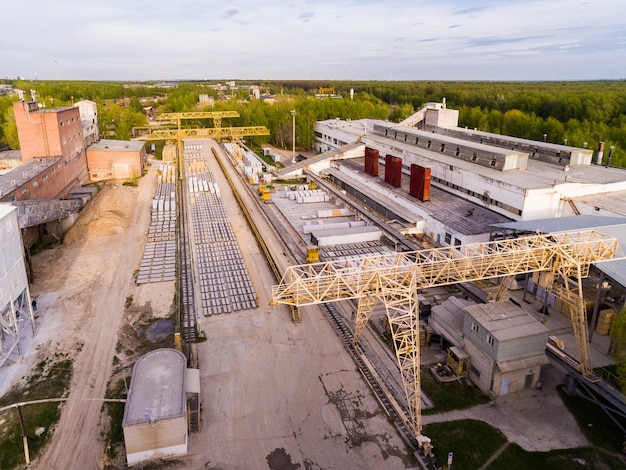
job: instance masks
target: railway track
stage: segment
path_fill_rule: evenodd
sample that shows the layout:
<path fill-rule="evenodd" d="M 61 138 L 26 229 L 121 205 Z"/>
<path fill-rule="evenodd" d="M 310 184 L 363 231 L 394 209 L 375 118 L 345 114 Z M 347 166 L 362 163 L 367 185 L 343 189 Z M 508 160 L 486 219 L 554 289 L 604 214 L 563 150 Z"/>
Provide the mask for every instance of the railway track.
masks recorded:
<path fill-rule="evenodd" d="M 336 306 L 332 303 L 327 303 L 320 306 L 332 326 L 357 365 L 361 373 L 379 402 L 388 416 L 392 418 L 398 431 L 407 444 L 409 444 L 415 451 L 417 448 L 417 443 L 412 432 L 406 424 L 406 417 L 401 415 L 398 411 L 385 387 L 379 380 L 367 361 L 361 349 L 353 343 L 354 336 L 350 330 L 346 325 L 341 315 Z"/>
<path fill-rule="evenodd" d="M 357 365 L 359 370 L 385 412 L 393 421 L 402 439 L 415 451 L 418 447 L 413 433 L 407 424 L 406 412 L 399 410 L 400 407 L 384 385 L 358 345 L 353 344 L 353 335 L 343 319 L 335 304 L 330 303 L 320 305 L 323 312 Z M 260 245 L 267 258 L 275 277 L 279 281 L 281 277 L 280 269 L 275 262 L 254 222 L 252 215 L 239 194 L 218 153 L 213 148 L 213 152 L 234 192 L 238 202 Z M 292 259 L 301 260 L 303 256 L 302 250 L 296 241 L 287 244 L 283 239 L 283 248 L 290 253 Z M 278 216 L 252 196 L 252 199 L 256 202 L 263 215 L 271 220 L 275 226 L 283 226 L 282 221 L 275 220 Z M 421 467 L 425 469 L 430 468 L 417 451 L 415 454 Z M 299 309 L 295 308 L 296 312 L 292 308 L 292 315 L 295 322 L 300 322 Z M 293 234 L 283 228 L 286 233 Z"/>
<path fill-rule="evenodd" d="M 178 278 L 180 283 L 178 291 L 180 297 L 177 303 L 179 310 L 179 317 L 182 321 L 182 334 L 187 356 L 190 363 L 192 363 L 192 349 L 191 345 L 195 344 L 197 332 L 196 318 L 195 299 L 192 264 L 186 213 L 185 212 L 186 208 L 183 179 L 178 179 L 177 184 L 178 202 L 177 207 L 178 215 L 178 250 L 179 256 L 177 264 Z"/>

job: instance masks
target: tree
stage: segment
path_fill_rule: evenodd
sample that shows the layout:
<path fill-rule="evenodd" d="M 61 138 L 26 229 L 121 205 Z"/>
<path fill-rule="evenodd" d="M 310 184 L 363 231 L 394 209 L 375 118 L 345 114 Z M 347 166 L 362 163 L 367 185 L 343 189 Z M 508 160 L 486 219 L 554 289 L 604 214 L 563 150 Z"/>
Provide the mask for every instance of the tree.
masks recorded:
<path fill-rule="evenodd" d="M 611 327 L 612 347 L 611 353 L 616 363 L 618 379 L 619 379 L 622 393 L 626 394 L 626 306 L 624 306 L 619 313 L 615 316 Z"/>

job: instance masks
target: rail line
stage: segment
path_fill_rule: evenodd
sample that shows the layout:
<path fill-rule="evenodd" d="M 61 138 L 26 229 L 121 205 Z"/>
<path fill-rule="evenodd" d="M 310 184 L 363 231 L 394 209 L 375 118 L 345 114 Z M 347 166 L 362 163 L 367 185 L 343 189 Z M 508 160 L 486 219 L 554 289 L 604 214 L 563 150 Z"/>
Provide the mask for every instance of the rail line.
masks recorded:
<path fill-rule="evenodd" d="M 367 360 L 364 353 L 359 346 L 353 343 L 354 338 L 352 333 L 346 325 L 339 311 L 334 303 L 327 303 L 319 305 L 333 327 L 344 346 L 355 362 L 360 372 L 385 412 L 393 421 L 396 428 L 403 440 L 415 451 L 417 452 L 418 446 L 414 436 L 407 424 L 406 414 L 388 391 Z M 424 469 L 430 468 L 428 463 L 423 459 L 422 455 L 416 452 L 415 454 L 421 467 Z"/>
<path fill-rule="evenodd" d="M 346 349 L 356 363 L 361 374 L 385 412 L 393 421 L 402 439 L 414 450 L 418 449 L 417 443 L 414 436 L 407 423 L 406 413 L 387 390 L 383 382 L 376 374 L 373 367 L 366 358 L 364 353 L 358 345 L 353 344 L 353 334 L 347 326 L 334 303 L 320 304 L 322 310 Z M 252 217 L 241 196 L 235 187 L 233 182 L 216 150 L 212 148 L 213 153 L 226 177 L 245 216 L 264 254 L 277 281 L 283 277 L 280 271 Z M 285 248 L 295 260 L 302 258 L 302 252 L 294 253 L 295 247 L 291 244 L 285 244 Z M 298 307 L 292 307 L 292 315 L 295 323 L 299 323 L 301 321 Z M 417 451 L 415 454 L 421 467 L 426 470 L 430 468 Z M 266 211 L 260 211 L 267 217 Z"/>
<path fill-rule="evenodd" d="M 189 235 L 187 225 L 186 208 L 183 179 L 181 174 L 176 183 L 179 204 L 177 204 L 178 218 L 178 252 L 179 256 L 177 262 L 178 279 L 179 285 L 176 290 L 179 297 L 177 304 L 179 310 L 178 315 L 182 323 L 182 330 L 183 342 L 185 350 L 189 363 L 193 364 L 192 344 L 196 344 L 197 336 L 196 314 L 195 303 L 195 297 L 189 240 Z"/>

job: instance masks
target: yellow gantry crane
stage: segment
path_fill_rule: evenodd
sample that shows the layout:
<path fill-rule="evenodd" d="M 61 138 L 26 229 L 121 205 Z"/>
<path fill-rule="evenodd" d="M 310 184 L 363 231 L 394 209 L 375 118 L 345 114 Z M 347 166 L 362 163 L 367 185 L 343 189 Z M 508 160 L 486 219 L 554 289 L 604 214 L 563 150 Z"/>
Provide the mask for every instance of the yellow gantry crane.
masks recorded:
<path fill-rule="evenodd" d="M 220 140 L 225 138 L 236 139 L 240 139 L 246 136 L 253 136 L 270 135 L 270 130 L 263 126 L 233 127 L 221 127 L 221 118 L 239 117 L 239 113 L 235 111 L 215 111 L 211 112 L 197 112 L 163 113 L 159 114 L 155 119 L 164 122 L 176 122 L 177 129 L 157 128 L 150 128 L 148 135 L 142 138 L 149 141 L 152 140 L 175 140 L 177 143 L 179 156 L 182 156 L 182 140 L 185 138 L 212 138 Z M 181 128 L 181 121 L 189 119 L 213 119 L 214 123 L 214 128 Z"/>
<path fill-rule="evenodd" d="M 587 318 L 582 289 L 582 279 L 588 276 L 589 266 L 593 263 L 614 258 L 620 247 L 617 239 L 589 230 L 548 235 L 537 235 L 505 240 L 384 255 L 367 256 L 357 259 L 317 263 L 288 267 L 279 284 L 272 287 L 272 304 L 284 304 L 295 307 L 352 299 L 358 300 L 354 331 L 354 342 L 358 340 L 378 301 L 385 306 L 409 408 L 408 425 L 419 443 L 422 429 L 421 416 L 420 354 L 418 320 L 418 289 L 502 277 L 506 279 L 525 273 L 543 272 L 549 288 L 564 300 L 570 307 L 579 356 L 579 369 L 583 375 L 592 376 L 587 338 Z"/>

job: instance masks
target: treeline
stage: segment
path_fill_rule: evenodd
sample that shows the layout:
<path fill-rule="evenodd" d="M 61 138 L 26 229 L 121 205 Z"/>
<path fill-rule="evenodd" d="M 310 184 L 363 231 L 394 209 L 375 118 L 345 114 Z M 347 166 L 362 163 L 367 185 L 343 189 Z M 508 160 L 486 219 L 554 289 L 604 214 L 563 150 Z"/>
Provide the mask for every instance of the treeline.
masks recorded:
<path fill-rule="evenodd" d="M 586 145 L 590 148 L 597 149 L 599 141 L 604 141 L 607 150 L 614 145 L 613 165 L 626 167 L 626 81 L 544 82 L 366 82 L 359 81 L 323 82 L 312 81 L 308 82 L 283 81 L 275 84 L 283 89 L 314 93 L 322 86 L 335 88 L 337 93 L 348 97 L 350 89 L 355 89 L 355 96 L 376 97 L 390 106 L 388 119 L 397 122 L 416 112 L 427 102 L 441 102 L 445 97 L 447 106 L 460 111 L 459 126 L 518 137 L 571 145 L 579 147 Z"/>
<path fill-rule="evenodd" d="M 116 82 L 64 82 L 60 81 L 38 82 L 10 82 L 14 87 L 25 91 L 36 90 L 39 101 L 50 107 L 69 105 L 83 98 L 97 102 L 102 136 L 121 139 L 130 139 L 132 127 L 147 125 L 143 107 L 152 106 L 163 112 L 179 112 L 197 110 L 237 110 L 241 117 L 222 124 L 237 126 L 260 125 L 270 128 L 271 138 L 255 137 L 253 141 L 261 143 L 269 140 L 276 145 L 290 148 L 292 136 L 291 110 L 296 110 L 296 146 L 303 148 L 313 147 L 313 125 L 315 121 L 333 118 L 358 119 L 367 117 L 398 122 L 417 111 L 428 101 L 441 102 L 445 97 L 448 107 L 460 110 L 459 126 L 536 140 L 540 140 L 596 149 L 600 141 L 605 142 L 606 148 L 615 147 L 612 164 L 626 167 L 626 81 L 552 82 L 428 82 L 284 80 L 286 81 L 258 81 L 238 81 L 237 85 L 258 85 L 262 92 L 274 95 L 274 102 L 251 99 L 249 91 L 243 88 L 227 91 L 225 96 L 210 86 L 215 82 L 183 82 L 175 89 L 152 88 L 148 86 L 126 87 Z M 0 147 L 16 148 L 17 136 L 12 124 L 11 97 L 0 98 Z M 343 99 L 317 99 L 313 97 L 322 88 L 333 88 Z M 214 96 L 215 104 L 210 108 L 199 108 L 199 94 Z M 189 125 L 212 125 L 209 121 Z M 350 99 L 350 90 L 354 90 L 354 99 Z"/>

